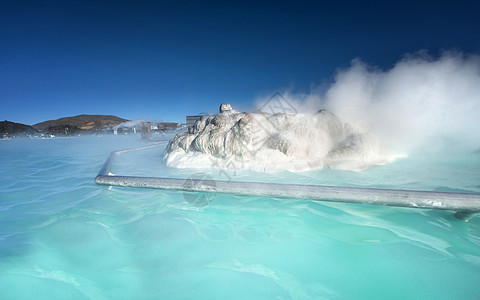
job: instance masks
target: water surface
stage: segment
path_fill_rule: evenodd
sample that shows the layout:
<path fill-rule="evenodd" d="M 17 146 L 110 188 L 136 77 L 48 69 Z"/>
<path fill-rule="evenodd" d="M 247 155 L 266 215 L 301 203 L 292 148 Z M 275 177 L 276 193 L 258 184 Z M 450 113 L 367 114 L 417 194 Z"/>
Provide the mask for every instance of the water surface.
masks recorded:
<path fill-rule="evenodd" d="M 480 217 L 476 216 L 467 223 L 454 219 L 452 212 L 271 198 L 224 195 L 217 194 L 207 207 L 195 207 L 186 202 L 183 192 L 98 186 L 92 181 L 111 151 L 145 145 L 138 136 L 107 136 L 41 140 L 19 139 L 0 142 L 0 299 L 50 299 L 61 298 L 84 299 L 135 298 L 201 299 L 250 298 L 291 299 L 381 299 L 389 298 L 418 299 L 475 299 L 480 291 Z M 117 175 L 167 176 L 185 178 L 200 171 L 220 180 L 259 180 L 263 181 L 480 193 L 480 154 L 456 156 L 413 156 L 361 172 L 322 170 L 299 173 L 282 173 L 260 174 L 252 172 L 184 169 L 180 170 L 168 169 L 162 164 L 162 147 L 120 155 L 111 169 Z"/>

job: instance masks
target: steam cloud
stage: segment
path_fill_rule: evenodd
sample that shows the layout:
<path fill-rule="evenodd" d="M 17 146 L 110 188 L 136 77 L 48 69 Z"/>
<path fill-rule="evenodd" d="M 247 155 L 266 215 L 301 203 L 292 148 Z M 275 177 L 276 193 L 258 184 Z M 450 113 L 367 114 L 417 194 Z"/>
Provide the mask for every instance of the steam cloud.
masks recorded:
<path fill-rule="evenodd" d="M 313 113 L 325 107 L 343 120 L 366 128 L 380 137 L 384 146 L 400 153 L 450 151 L 459 152 L 480 150 L 480 56 L 466 55 L 456 52 L 445 52 L 435 60 L 424 53 L 407 56 L 395 64 L 393 68 L 386 70 L 371 67 L 359 60 L 354 60 L 350 68 L 338 71 L 334 81 L 324 93 L 314 88 L 308 93 L 283 92 L 283 96 L 301 113 Z M 260 106 L 266 99 L 258 99 Z"/>

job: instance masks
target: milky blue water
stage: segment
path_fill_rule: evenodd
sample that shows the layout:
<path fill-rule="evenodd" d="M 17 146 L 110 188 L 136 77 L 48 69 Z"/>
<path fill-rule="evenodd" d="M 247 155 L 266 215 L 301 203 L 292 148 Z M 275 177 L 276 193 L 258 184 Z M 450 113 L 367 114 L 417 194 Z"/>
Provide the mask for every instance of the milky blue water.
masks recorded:
<path fill-rule="evenodd" d="M 111 151 L 145 145 L 138 136 L 108 136 L 51 139 L 47 140 L 19 139 L 0 142 L 0 299 L 7 299 L 226 299 L 390 299 L 477 299 L 480 294 L 480 216 L 473 217 L 468 223 L 455 219 L 450 211 L 441 211 L 256 197 L 244 197 L 216 194 L 209 206 L 195 207 L 184 200 L 188 197 L 183 192 L 98 186 L 92 181 Z M 458 156 L 413 156 L 361 172 L 324 170 L 293 174 L 289 173 L 259 174 L 249 172 L 208 170 L 173 170 L 162 166 L 162 145 L 156 148 L 119 155 L 111 169 L 117 175 L 167 176 L 184 178 L 201 171 L 221 180 L 255 180 L 297 183 L 454 191 L 480 193 L 480 153 Z"/>

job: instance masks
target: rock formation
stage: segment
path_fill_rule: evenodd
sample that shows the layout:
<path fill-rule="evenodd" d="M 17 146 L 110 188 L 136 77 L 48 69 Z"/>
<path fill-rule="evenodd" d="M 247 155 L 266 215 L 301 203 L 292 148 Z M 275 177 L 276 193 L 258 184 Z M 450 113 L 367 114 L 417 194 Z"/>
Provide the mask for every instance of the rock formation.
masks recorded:
<path fill-rule="evenodd" d="M 260 171 L 271 171 L 278 170 L 301 171 L 326 167 L 354 170 L 362 170 L 374 164 L 382 164 L 390 159 L 382 153 L 378 139 L 364 130 L 342 121 L 326 110 L 322 110 L 313 115 L 303 114 L 268 114 L 260 112 L 252 113 L 238 112 L 232 109 L 230 104 L 222 104 L 217 116 L 204 116 L 189 128 L 188 132 L 180 133 L 171 140 L 164 153 L 164 159 L 168 166 L 181 168 L 190 167 L 214 167 L 230 169 L 250 169 Z"/>

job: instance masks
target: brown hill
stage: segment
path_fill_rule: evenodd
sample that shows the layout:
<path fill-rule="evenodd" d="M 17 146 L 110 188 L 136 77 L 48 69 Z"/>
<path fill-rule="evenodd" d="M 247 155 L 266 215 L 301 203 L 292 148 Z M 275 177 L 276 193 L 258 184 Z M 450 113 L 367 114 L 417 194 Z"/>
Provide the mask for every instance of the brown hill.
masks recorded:
<path fill-rule="evenodd" d="M 61 118 L 56 120 L 51 120 L 43 122 L 33 125 L 34 128 L 40 131 L 54 131 L 58 129 L 70 127 L 73 129 L 86 130 L 100 130 L 113 127 L 128 120 L 114 116 L 110 115 L 79 115 L 77 116 Z"/>

